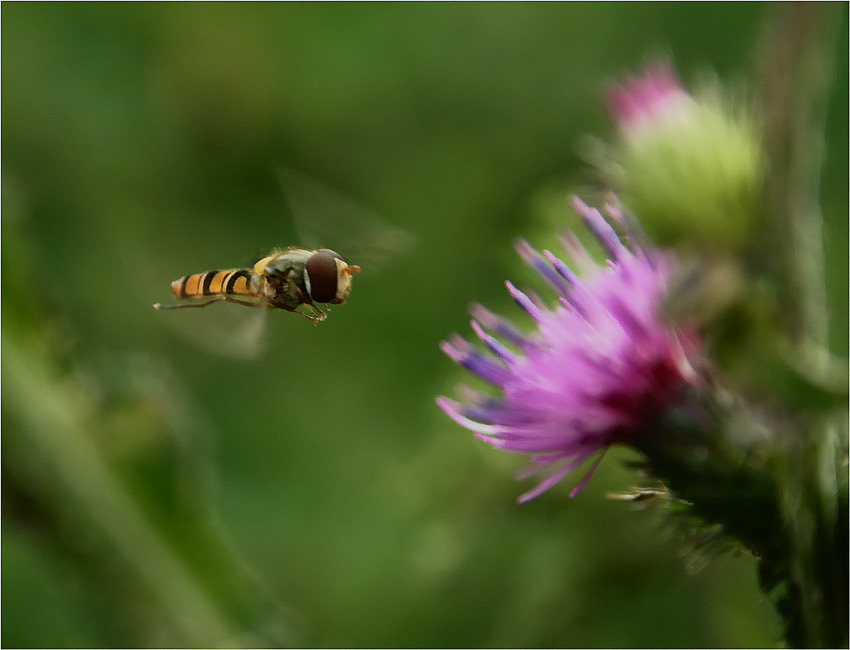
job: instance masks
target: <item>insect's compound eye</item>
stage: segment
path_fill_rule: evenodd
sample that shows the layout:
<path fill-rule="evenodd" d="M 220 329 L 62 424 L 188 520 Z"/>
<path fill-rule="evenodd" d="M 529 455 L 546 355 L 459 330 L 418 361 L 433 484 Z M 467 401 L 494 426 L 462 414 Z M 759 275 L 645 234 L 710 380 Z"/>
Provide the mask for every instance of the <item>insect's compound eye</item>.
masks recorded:
<path fill-rule="evenodd" d="M 313 254 L 306 262 L 306 270 L 308 290 L 312 299 L 317 302 L 329 302 L 335 299 L 337 293 L 338 273 L 336 259 L 341 257 L 331 251 L 321 250 Z"/>
<path fill-rule="evenodd" d="M 316 253 L 323 253 L 331 256 L 344 262 L 347 262 L 340 254 L 335 251 L 331 249 L 323 248 L 325 249 L 319 249 Z"/>

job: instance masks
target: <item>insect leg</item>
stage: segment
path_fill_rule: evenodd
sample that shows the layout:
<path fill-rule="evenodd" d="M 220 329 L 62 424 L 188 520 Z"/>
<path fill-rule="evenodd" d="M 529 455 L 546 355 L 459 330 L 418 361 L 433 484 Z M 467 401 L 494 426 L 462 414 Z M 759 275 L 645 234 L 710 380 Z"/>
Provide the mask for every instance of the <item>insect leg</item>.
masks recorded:
<path fill-rule="evenodd" d="M 316 323 L 323 321 L 327 318 L 327 314 L 319 308 L 307 298 L 302 290 L 296 286 L 295 289 L 305 309 L 305 312 L 294 311 Z"/>
<path fill-rule="evenodd" d="M 305 314 L 315 322 L 319 322 L 324 320 L 327 318 L 327 314 L 323 310 L 312 303 L 305 303 L 304 306 L 305 310 L 310 314 Z"/>
<path fill-rule="evenodd" d="M 262 308 L 273 309 L 273 305 L 251 302 L 230 297 L 226 295 L 221 295 L 200 303 L 187 303 L 171 305 L 163 305 L 159 303 L 154 304 L 153 307 L 158 310 L 184 308 L 201 308 L 216 302 L 220 302 L 224 301 L 255 308 Z"/>
<path fill-rule="evenodd" d="M 315 324 L 323 321 L 326 319 L 327 315 L 314 307 L 305 302 L 304 305 L 305 311 L 300 311 L 297 309 L 289 309 L 290 311 L 308 319 Z"/>
<path fill-rule="evenodd" d="M 242 305 L 255 308 L 261 308 L 272 309 L 276 307 L 272 304 L 269 304 L 253 302 L 234 298 L 230 296 L 225 296 L 223 299 L 224 301 Z"/>
<path fill-rule="evenodd" d="M 153 307 L 158 310 L 185 308 L 199 308 L 204 307 L 215 302 L 218 302 L 224 299 L 223 297 L 217 297 L 201 303 L 189 303 L 169 305 L 163 305 L 159 303 L 155 303 Z"/>

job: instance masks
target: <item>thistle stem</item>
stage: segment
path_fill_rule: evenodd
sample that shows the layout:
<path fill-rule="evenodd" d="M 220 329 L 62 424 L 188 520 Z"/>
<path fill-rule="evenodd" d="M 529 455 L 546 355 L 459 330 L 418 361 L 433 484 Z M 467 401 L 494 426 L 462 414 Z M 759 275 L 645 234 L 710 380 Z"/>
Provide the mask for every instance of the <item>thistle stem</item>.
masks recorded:
<path fill-rule="evenodd" d="M 770 166 L 765 189 L 768 246 L 760 248 L 771 252 L 771 259 L 759 260 L 773 275 L 785 318 L 785 333 L 792 342 L 806 341 L 824 346 L 827 338 L 826 295 L 823 256 L 823 231 L 819 200 L 821 167 L 824 156 L 824 127 L 832 74 L 834 51 L 841 4 L 799 2 L 778 6 L 778 12 L 769 26 L 758 55 L 755 78 L 761 80 L 759 103 L 763 123 L 764 145 Z"/>

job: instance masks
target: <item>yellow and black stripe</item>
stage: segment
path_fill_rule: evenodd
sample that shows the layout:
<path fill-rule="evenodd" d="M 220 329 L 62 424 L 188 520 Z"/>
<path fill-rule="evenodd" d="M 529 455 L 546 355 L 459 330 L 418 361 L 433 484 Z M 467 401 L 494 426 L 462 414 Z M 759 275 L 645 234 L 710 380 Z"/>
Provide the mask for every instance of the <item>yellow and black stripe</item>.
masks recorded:
<path fill-rule="evenodd" d="M 197 299 L 211 296 L 226 295 L 237 295 L 254 296 L 255 294 L 252 290 L 250 280 L 253 272 L 243 269 L 217 270 L 187 275 L 172 282 L 171 287 L 175 297 L 182 299 Z"/>

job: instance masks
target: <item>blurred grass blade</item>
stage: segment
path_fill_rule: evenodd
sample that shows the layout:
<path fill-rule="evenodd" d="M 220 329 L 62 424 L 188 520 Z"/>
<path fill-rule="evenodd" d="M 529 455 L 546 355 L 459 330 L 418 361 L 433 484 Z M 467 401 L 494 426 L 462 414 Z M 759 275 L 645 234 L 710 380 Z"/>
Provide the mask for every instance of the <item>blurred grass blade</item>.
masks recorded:
<path fill-rule="evenodd" d="M 184 645 L 198 647 L 224 647 L 237 645 L 240 636 L 227 619 L 226 615 L 208 595 L 162 536 L 156 530 L 111 471 L 86 433 L 84 414 L 67 385 L 52 376 L 49 366 L 37 352 L 28 353 L 4 332 L 2 343 L 3 406 L 22 424 L 19 431 L 6 431 L 3 451 L 22 452 L 35 457 L 36 465 L 42 468 L 42 482 L 49 483 L 64 507 L 75 513 L 95 529 L 104 544 L 120 558 L 157 603 L 163 618 L 171 624 Z"/>

